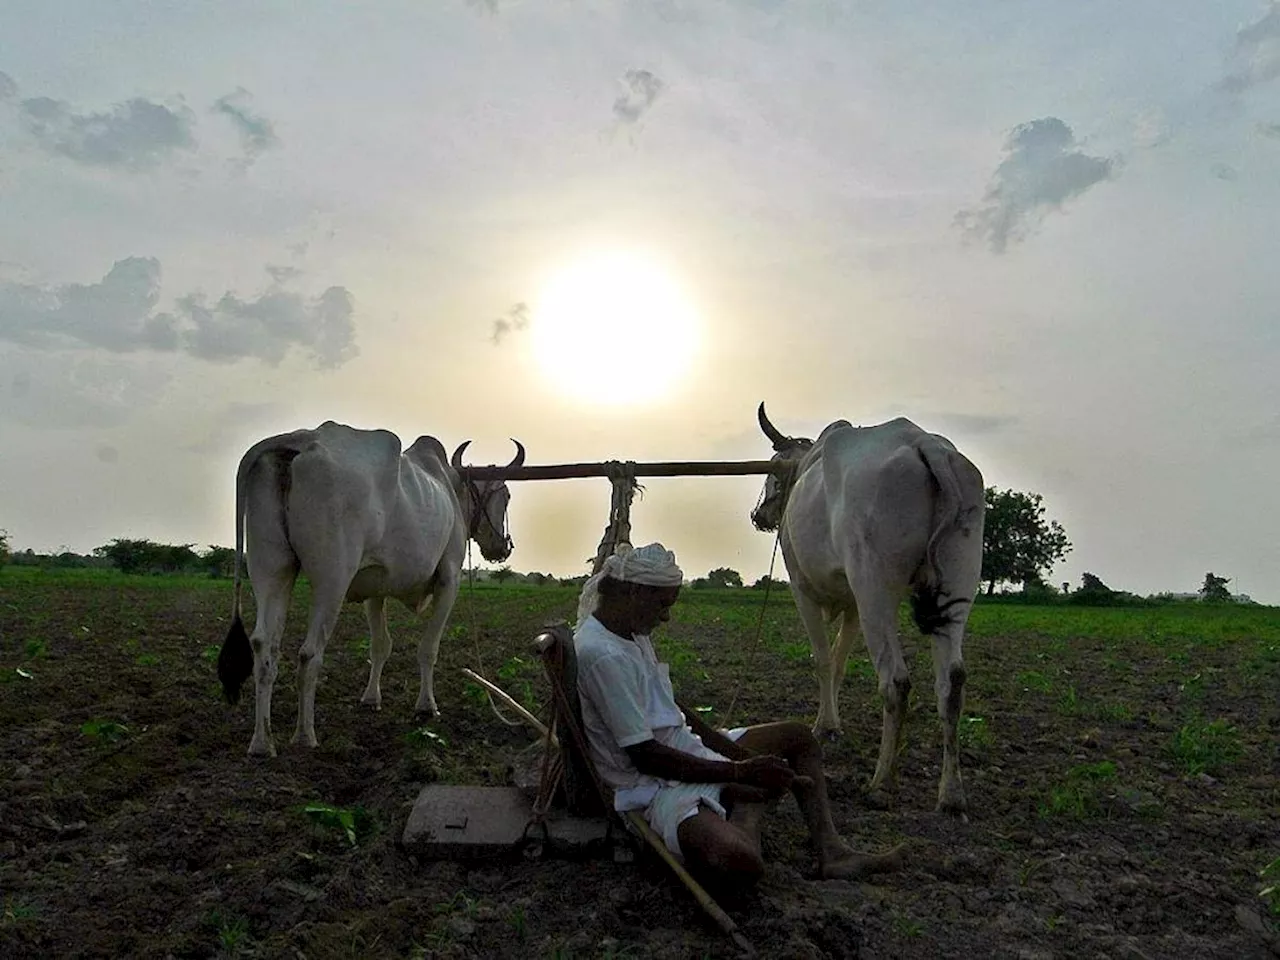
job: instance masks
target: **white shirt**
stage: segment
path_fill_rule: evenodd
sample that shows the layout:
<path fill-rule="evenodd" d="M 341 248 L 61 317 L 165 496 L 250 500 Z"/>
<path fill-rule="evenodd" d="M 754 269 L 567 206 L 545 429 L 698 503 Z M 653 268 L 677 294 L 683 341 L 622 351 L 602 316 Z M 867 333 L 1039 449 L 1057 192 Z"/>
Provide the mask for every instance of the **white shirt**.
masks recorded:
<path fill-rule="evenodd" d="M 630 641 L 613 633 L 592 616 L 579 625 L 574 636 L 584 728 L 593 761 L 603 780 L 615 790 L 615 808 L 620 811 L 647 807 L 661 787 L 673 782 L 645 775 L 637 770 L 624 748 L 652 739 L 695 756 L 716 760 L 727 759 L 708 748 L 686 723 L 686 719 L 676 703 L 669 675 L 669 665 L 658 661 L 649 636 L 637 635 Z"/>

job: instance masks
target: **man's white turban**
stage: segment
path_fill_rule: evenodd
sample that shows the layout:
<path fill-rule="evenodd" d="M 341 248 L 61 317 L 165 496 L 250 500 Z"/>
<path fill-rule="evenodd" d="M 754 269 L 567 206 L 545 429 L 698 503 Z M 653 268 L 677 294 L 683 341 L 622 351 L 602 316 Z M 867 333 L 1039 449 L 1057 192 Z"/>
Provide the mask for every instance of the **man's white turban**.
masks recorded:
<path fill-rule="evenodd" d="M 577 622 L 581 623 L 594 612 L 598 603 L 598 590 L 600 581 L 607 577 L 621 581 L 656 587 L 679 587 L 683 580 L 683 572 L 676 562 L 675 554 L 656 542 L 637 548 L 624 544 L 619 545 L 615 553 L 606 559 L 600 572 L 589 579 L 584 585 L 580 599 Z"/>

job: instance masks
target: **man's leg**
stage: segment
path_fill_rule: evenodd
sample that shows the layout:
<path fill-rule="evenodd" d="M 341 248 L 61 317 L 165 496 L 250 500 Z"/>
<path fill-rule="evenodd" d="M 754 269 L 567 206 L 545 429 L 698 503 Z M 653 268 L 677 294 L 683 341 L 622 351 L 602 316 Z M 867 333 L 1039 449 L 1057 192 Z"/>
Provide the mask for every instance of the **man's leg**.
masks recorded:
<path fill-rule="evenodd" d="M 711 808 L 701 806 L 695 815 L 684 820 L 678 825 L 677 834 L 680 848 L 690 872 L 719 887 L 740 890 L 753 885 L 763 873 L 763 863 L 760 855 L 758 840 L 753 838 L 737 824 L 727 821 Z"/>
<path fill-rule="evenodd" d="M 804 817 L 818 854 L 820 876 L 827 878 L 849 878 L 901 868 L 901 856 L 897 849 L 882 855 L 859 854 L 850 848 L 839 835 L 832 820 L 820 745 L 807 726 L 794 720 L 748 727 L 736 743 L 756 754 L 772 755 L 784 758 L 799 777 L 807 778 L 807 782 L 796 782 L 793 792 Z M 749 830 L 758 850 L 760 804 L 741 804 L 734 807 L 733 814 L 736 821 L 740 807 L 755 807 L 754 811 L 743 810 L 743 832 Z"/>

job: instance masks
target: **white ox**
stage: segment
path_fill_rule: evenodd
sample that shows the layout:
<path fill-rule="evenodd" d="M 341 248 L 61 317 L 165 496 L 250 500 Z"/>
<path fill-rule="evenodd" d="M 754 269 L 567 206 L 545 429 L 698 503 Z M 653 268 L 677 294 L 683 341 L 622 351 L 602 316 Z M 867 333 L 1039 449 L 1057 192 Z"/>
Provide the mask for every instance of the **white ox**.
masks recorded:
<path fill-rule="evenodd" d="M 242 458 L 236 476 L 236 545 L 233 622 L 218 659 L 218 674 L 229 702 L 237 702 L 241 684 L 253 673 L 255 693 L 255 727 L 249 750 L 250 755 L 275 755 L 271 729 L 271 694 L 278 670 L 280 645 L 294 583 L 301 570 L 313 588 L 310 619 L 299 657 L 299 712 L 293 741 L 315 747 L 314 696 L 324 653 L 344 601 L 363 601 L 371 635 L 371 670 L 362 703 L 381 708 L 380 676 L 392 648 L 383 602 L 391 596 L 416 612 L 432 607 L 417 653 L 421 682 L 416 711 L 438 714 L 433 687 L 433 671 L 441 636 L 459 590 L 467 537 L 474 537 L 487 561 L 505 561 L 513 548 L 505 529 L 509 493 L 504 482 L 462 483 L 458 474 L 464 442 L 450 460 L 436 438 L 424 435 L 402 453 L 399 439 L 389 431 L 356 429 L 329 421 L 315 429 L 274 436 L 255 444 Z M 247 567 L 258 607 L 252 638 L 246 636 L 241 615 L 242 565 L 247 540 Z M 518 442 L 513 467 L 523 464 L 524 449 Z"/>
<path fill-rule="evenodd" d="M 928 433 L 905 418 L 858 429 L 842 419 L 827 426 L 816 440 L 786 437 L 769 422 L 761 402 L 757 417 L 779 460 L 795 461 L 793 473 L 768 479 L 762 501 L 751 516 L 758 529 L 777 531 L 795 602 L 812 644 L 819 680 L 819 711 L 814 732 L 831 735 L 839 732 L 838 695 L 848 656 L 860 628 L 876 671 L 884 703 L 881 749 L 870 789 L 873 794 L 894 779 L 911 684 L 898 635 L 898 609 L 909 593 L 913 616 L 922 633 L 932 636 L 936 695 L 944 747 L 938 809 L 964 814 L 965 800 L 958 755 L 957 732 L 966 674 L 962 654 L 962 635 L 980 583 L 985 506 L 983 480 L 979 470 L 944 437 Z M 834 620 L 840 624 L 834 649 L 828 644 L 827 623 Z"/>

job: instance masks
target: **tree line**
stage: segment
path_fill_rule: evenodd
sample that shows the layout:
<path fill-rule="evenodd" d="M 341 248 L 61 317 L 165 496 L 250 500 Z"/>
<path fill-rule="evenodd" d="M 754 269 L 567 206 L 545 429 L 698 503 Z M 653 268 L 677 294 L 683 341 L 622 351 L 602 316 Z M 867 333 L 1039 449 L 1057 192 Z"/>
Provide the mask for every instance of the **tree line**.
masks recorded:
<path fill-rule="evenodd" d="M 1215 603 L 1235 600 L 1227 587 L 1231 580 L 1209 571 L 1196 594 L 1161 594 L 1144 598 L 1108 586 L 1096 574 L 1085 572 L 1077 589 L 1064 582 L 1059 590 L 1047 580 L 1055 564 L 1064 560 L 1073 548 L 1065 530 L 1057 520 L 1047 518 L 1041 494 L 998 488 L 986 487 L 982 577 L 986 598 L 1044 604 L 1059 602 L 1087 605 L 1114 605 L 1194 599 Z M 235 551 L 228 547 L 210 545 L 198 552 L 193 544 L 168 545 L 144 539 L 116 538 L 83 556 L 67 550 L 56 554 L 36 554 L 32 550 L 12 551 L 7 533 L 0 529 L 0 564 L 52 567 L 111 567 L 130 574 L 178 574 L 232 577 Z M 536 572 L 521 574 L 505 566 L 493 571 L 469 570 L 467 574 L 498 583 L 581 585 L 587 577 L 562 577 Z M 720 566 L 689 582 L 692 589 L 724 589 L 747 588 L 739 571 Z M 763 576 L 749 585 L 752 590 L 787 585 L 786 581 Z M 997 587 L 1017 587 L 997 594 Z"/>

